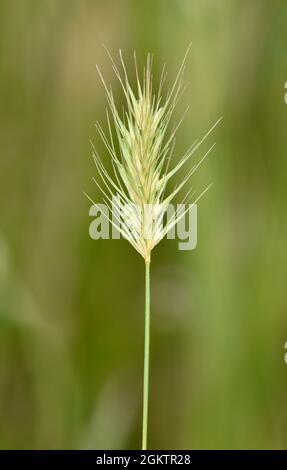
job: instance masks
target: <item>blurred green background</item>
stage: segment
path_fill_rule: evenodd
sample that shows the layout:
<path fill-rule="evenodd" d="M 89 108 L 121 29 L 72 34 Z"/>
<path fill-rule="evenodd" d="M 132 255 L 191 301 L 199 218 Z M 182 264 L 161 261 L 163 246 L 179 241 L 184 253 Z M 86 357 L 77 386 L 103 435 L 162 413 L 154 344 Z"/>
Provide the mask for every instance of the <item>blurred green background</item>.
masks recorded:
<path fill-rule="evenodd" d="M 287 301 L 286 140 L 287 106 L 284 102 L 284 84 L 287 79 L 286 43 L 287 39 L 287 3 L 283 0 L 152 0 L 141 1 L 51 0 L 0 0 L 0 131 L 1 153 L 0 212 L 0 448 L 28 448 L 100 448 L 111 449 L 140 447 L 143 345 L 144 262 L 125 240 L 93 241 L 88 237 L 90 204 L 82 194 L 83 189 L 99 201 L 99 195 L 91 179 L 97 173 L 91 157 L 90 138 L 94 140 L 104 159 L 109 160 L 96 135 L 95 120 L 104 121 L 106 100 L 95 66 L 98 62 L 108 83 L 112 83 L 116 97 L 122 95 L 103 46 L 104 43 L 115 58 L 122 47 L 129 70 L 132 66 L 132 52 L 136 49 L 140 65 L 144 63 L 148 50 L 154 53 L 155 81 L 164 62 L 168 71 L 167 84 L 172 82 L 189 42 L 193 43 L 185 75 L 188 87 L 177 112 L 181 114 L 187 103 L 191 105 L 177 138 L 177 156 L 221 115 L 225 118 L 207 143 L 218 142 L 210 158 L 193 178 L 192 185 L 199 190 L 212 180 L 215 184 L 199 205 L 198 246 L 195 251 L 178 251 L 175 241 L 164 241 L 154 252 L 152 267 L 152 325 L 149 447 L 158 449 L 229 448 L 287 449 L 287 366 L 284 361 L 284 344 L 287 339 Z"/>

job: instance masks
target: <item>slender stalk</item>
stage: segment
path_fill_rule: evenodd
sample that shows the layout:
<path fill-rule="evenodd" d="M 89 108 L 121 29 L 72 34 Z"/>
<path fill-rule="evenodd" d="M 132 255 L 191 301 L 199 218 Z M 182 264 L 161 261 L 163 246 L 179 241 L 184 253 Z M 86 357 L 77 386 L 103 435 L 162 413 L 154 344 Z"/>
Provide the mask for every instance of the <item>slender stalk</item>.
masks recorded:
<path fill-rule="evenodd" d="M 149 384 L 149 366 L 150 344 L 150 262 L 146 260 L 145 265 L 145 322 L 144 345 L 144 367 L 143 390 L 143 411 L 142 434 L 142 450 L 147 450 L 147 439 L 148 417 L 148 406 Z"/>

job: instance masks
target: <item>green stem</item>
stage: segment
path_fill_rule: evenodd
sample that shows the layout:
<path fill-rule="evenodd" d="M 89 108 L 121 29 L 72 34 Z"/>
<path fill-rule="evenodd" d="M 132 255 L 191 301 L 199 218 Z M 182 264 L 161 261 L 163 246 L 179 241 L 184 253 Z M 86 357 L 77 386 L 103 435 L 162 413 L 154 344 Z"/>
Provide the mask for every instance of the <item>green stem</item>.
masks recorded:
<path fill-rule="evenodd" d="M 147 438 L 148 416 L 148 405 L 149 383 L 149 370 L 150 336 L 150 262 L 146 261 L 145 266 L 145 324 L 144 347 L 144 367 L 143 390 L 143 412 L 142 435 L 142 450 L 147 450 Z"/>

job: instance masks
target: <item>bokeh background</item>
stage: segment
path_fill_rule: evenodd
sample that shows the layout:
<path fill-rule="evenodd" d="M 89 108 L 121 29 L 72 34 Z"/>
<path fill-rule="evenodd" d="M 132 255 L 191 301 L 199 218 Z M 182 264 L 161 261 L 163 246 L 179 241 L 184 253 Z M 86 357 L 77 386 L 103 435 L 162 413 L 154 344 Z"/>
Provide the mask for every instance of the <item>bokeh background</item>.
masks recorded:
<path fill-rule="evenodd" d="M 143 345 L 144 262 L 126 241 L 93 241 L 88 236 L 90 202 L 82 194 L 83 189 L 96 199 L 100 197 L 91 179 L 97 173 L 91 157 L 90 138 L 94 140 L 105 161 L 109 160 L 96 134 L 94 123 L 105 119 L 105 95 L 95 68 L 98 62 L 119 103 L 123 99 L 103 44 L 117 60 L 118 48 L 123 50 L 129 71 L 133 66 L 132 50 L 136 49 L 140 66 L 144 63 L 148 51 L 154 53 L 154 75 L 157 82 L 163 62 L 168 65 L 167 85 L 172 82 L 189 43 L 193 43 L 185 74 L 188 87 L 178 109 L 178 116 L 190 104 L 189 112 L 178 134 L 175 161 L 194 139 L 204 134 L 220 115 L 224 118 L 206 144 L 218 143 L 210 158 L 193 177 L 192 184 L 198 191 L 211 181 L 215 184 L 200 203 L 198 216 L 198 248 L 193 251 L 178 251 L 175 241 L 165 241 L 155 249 L 152 264 L 152 328 L 149 446 L 156 449 L 287 448 L 287 366 L 284 361 L 287 326 L 286 276 L 287 272 L 286 169 L 287 105 L 284 101 L 286 79 L 287 3 L 283 0 L 147 0 L 143 2 L 131 0 L 0 0 L 0 139 L 1 145 L 0 224 L 0 447 L 6 449 L 101 449 L 140 448 Z"/>

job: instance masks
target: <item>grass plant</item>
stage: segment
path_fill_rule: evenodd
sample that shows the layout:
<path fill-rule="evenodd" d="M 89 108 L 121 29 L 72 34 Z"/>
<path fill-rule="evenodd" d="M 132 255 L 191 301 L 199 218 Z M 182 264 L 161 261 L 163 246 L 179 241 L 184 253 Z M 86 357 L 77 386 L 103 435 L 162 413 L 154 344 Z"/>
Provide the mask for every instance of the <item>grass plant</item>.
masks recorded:
<path fill-rule="evenodd" d="M 135 55 L 136 90 L 132 89 L 121 50 L 119 52 L 120 70 L 109 53 L 113 69 L 124 93 L 126 108 L 121 116 L 116 105 L 112 89 L 106 83 L 99 68 L 97 68 L 105 89 L 108 103 L 107 116 L 107 129 L 106 133 L 97 121 L 96 126 L 100 136 L 112 161 L 113 175 L 108 172 L 93 143 L 93 158 L 101 180 L 93 179 L 103 195 L 103 199 L 110 211 L 114 207 L 113 217 L 103 214 L 109 221 L 143 258 L 145 263 L 145 315 L 144 346 L 142 449 L 147 449 L 150 346 L 150 270 L 152 250 L 189 210 L 189 202 L 196 203 L 207 190 L 209 185 L 197 196 L 194 190 L 189 189 L 181 202 L 187 204 L 187 209 L 176 211 L 171 219 L 164 224 L 163 217 L 168 207 L 188 182 L 195 171 L 211 151 L 214 145 L 188 170 L 183 178 L 173 190 L 168 193 L 167 186 L 170 181 L 189 160 L 219 121 L 214 124 L 204 137 L 194 142 L 174 166 L 169 166 L 175 143 L 175 135 L 184 117 L 171 128 L 171 118 L 184 89 L 183 80 L 187 51 L 173 84 L 164 98 L 163 89 L 167 70 L 163 68 L 157 92 L 153 90 L 152 57 L 149 53 L 142 79 L 140 78 Z M 100 208 L 88 195 L 91 202 Z"/>

